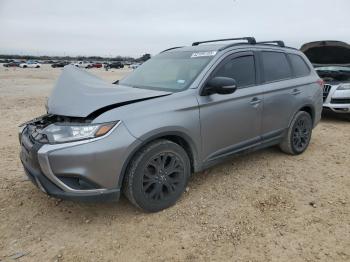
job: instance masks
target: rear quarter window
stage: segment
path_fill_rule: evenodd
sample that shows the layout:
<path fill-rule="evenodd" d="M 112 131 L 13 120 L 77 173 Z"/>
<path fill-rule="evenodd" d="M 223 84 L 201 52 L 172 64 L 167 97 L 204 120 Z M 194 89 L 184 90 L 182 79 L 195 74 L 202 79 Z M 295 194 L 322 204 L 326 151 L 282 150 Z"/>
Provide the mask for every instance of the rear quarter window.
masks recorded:
<path fill-rule="evenodd" d="M 310 69 L 302 57 L 298 55 L 294 54 L 288 54 L 294 73 L 295 76 L 298 77 L 306 76 L 310 74 Z"/>
<path fill-rule="evenodd" d="M 291 78 L 292 76 L 292 71 L 289 63 L 285 54 L 281 52 L 277 52 L 263 51 L 262 54 L 263 70 L 265 82 L 270 82 Z"/>

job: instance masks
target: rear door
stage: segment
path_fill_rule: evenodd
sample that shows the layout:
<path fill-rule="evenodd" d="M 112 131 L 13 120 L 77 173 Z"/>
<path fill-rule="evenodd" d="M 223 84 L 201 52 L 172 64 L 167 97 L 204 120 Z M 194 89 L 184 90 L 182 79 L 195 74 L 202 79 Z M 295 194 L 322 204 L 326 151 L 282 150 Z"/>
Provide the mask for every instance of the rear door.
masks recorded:
<path fill-rule="evenodd" d="M 261 121 L 263 99 L 261 87 L 257 86 L 256 61 L 253 52 L 240 52 L 229 56 L 222 61 L 210 75 L 207 80 L 219 76 L 234 78 L 237 83 L 237 90 L 231 94 L 214 94 L 206 96 L 198 96 L 200 112 L 202 143 L 202 158 L 206 161 L 210 161 L 230 154 L 253 145 L 260 143 Z"/>
<path fill-rule="evenodd" d="M 267 140 L 276 138 L 282 135 L 289 123 L 290 117 L 295 111 L 297 97 L 300 95 L 300 89 L 294 87 L 293 75 L 291 66 L 286 54 L 282 52 L 274 51 L 259 51 L 259 62 L 261 69 L 264 94 L 264 107 L 262 117 L 262 139 L 266 141 Z"/>

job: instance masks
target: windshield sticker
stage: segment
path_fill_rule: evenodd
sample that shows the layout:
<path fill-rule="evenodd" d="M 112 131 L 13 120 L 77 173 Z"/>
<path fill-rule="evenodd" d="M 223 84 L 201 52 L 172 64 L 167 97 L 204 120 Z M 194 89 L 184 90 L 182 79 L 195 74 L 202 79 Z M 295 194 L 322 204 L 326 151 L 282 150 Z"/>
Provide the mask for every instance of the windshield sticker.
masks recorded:
<path fill-rule="evenodd" d="M 217 51 L 208 51 L 204 52 L 200 52 L 192 53 L 191 58 L 203 57 L 214 56 L 216 55 Z"/>
<path fill-rule="evenodd" d="M 176 83 L 181 84 L 183 84 L 187 81 L 180 79 L 176 81 L 178 82 Z"/>

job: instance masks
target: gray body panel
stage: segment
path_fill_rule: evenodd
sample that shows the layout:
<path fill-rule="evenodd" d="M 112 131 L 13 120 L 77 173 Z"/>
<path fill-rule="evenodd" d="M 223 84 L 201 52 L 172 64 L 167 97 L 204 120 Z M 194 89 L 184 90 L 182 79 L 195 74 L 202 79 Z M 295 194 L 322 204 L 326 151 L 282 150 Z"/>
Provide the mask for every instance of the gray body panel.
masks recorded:
<path fill-rule="evenodd" d="M 83 176 L 106 189 L 120 189 L 125 169 L 133 155 L 144 145 L 157 138 L 173 136 L 183 139 L 189 146 L 193 157 L 194 171 L 198 171 L 227 156 L 245 150 L 279 143 L 295 114 L 304 107 L 310 107 L 315 125 L 320 121 L 322 106 L 322 90 L 316 82 L 319 78 L 312 68 L 311 64 L 306 60 L 311 70 L 308 76 L 269 83 L 263 83 L 259 76 L 255 85 L 237 89 L 234 93 L 225 95 L 215 94 L 203 96 L 201 91 L 210 75 L 219 63 L 229 55 L 247 51 L 254 53 L 263 50 L 280 51 L 302 55 L 298 50 L 260 45 L 243 45 L 221 50 L 224 45 L 205 45 L 207 46 L 186 47 L 181 49 L 187 51 L 205 51 L 218 50 L 215 56 L 185 91 L 173 93 L 126 87 L 109 84 L 76 68 L 65 68 L 63 76 L 59 80 L 49 100 L 48 112 L 53 114 L 80 117 L 86 117 L 100 108 L 130 101 L 135 102 L 109 108 L 93 119 L 91 123 L 101 123 L 115 121 L 120 121 L 120 125 L 107 136 L 96 141 L 77 143 L 72 146 L 68 143 L 61 145 L 45 145 L 46 150 L 41 154 L 49 159 L 40 163 L 42 169 L 49 173 L 49 169 L 57 176 Z M 64 190 L 70 190 L 57 183 Z M 180 51 L 176 49 L 168 52 Z"/>
<path fill-rule="evenodd" d="M 197 90 L 188 89 L 188 90 L 167 96 L 157 98 L 113 109 L 108 111 L 96 118 L 93 122 L 99 123 L 103 122 L 107 122 L 111 119 L 117 119 L 123 121 L 131 134 L 141 141 L 147 141 L 153 138 L 169 135 L 179 135 L 190 145 L 198 164 L 202 143 L 200 129 L 200 122 L 198 104 L 196 97 Z M 171 101 L 170 103 L 169 97 L 171 97 Z"/>
<path fill-rule="evenodd" d="M 82 176 L 104 188 L 111 189 L 116 188 L 123 165 L 129 155 L 141 142 L 131 135 L 122 122 L 108 137 L 89 143 L 85 143 L 70 147 L 67 147 L 59 149 L 54 149 L 48 153 L 48 157 L 52 171 L 57 176 L 71 177 L 78 176 Z"/>
<path fill-rule="evenodd" d="M 203 145 L 202 158 L 205 161 L 210 161 L 232 150 L 241 143 L 242 148 L 247 143 L 255 143 L 260 141 L 261 122 L 262 110 L 262 93 L 257 86 L 253 87 L 239 89 L 232 94 L 226 95 L 220 95 L 216 94 L 209 96 L 200 96 L 199 98 Z M 257 104 L 252 104 L 254 97 L 260 97 L 261 102 Z"/>

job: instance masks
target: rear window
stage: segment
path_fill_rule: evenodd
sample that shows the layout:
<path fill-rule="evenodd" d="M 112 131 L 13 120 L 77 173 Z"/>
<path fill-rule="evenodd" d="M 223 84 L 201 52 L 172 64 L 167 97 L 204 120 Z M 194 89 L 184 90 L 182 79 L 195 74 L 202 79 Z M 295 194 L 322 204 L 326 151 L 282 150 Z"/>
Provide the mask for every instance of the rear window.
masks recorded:
<path fill-rule="evenodd" d="M 289 78 L 291 78 L 292 74 L 292 72 L 286 56 L 284 53 L 276 52 L 262 52 L 263 68 L 264 76 L 265 78 L 265 82 L 269 82 L 281 80 Z"/>
<path fill-rule="evenodd" d="M 290 58 L 291 64 L 293 68 L 294 73 L 296 77 L 300 77 L 308 75 L 310 73 L 310 69 L 309 68 L 305 62 L 303 58 L 298 55 L 292 54 L 288 54 L 289 58 Z"/>

